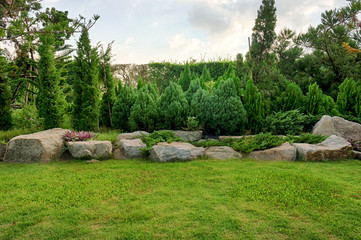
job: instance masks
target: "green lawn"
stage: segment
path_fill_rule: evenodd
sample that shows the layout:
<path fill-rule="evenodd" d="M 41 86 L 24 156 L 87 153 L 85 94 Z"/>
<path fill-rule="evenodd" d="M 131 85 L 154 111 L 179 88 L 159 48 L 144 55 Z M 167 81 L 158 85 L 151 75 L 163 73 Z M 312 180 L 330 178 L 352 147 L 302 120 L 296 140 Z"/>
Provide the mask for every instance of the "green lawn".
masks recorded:
<path fill-rule="evenodd" d="M 91 164 L 80 161 L 58 162 L 47 164 L 0 164 L 0 239 L 157 239 L 161 238 L 210 239 L 361 239 L 361 161 L 354 160 L 322 163 L 280 162 L 269 162 L 245 160 L 229 160 L 225 161 L 201 160 L 184 163 L 161 164 L 138 160 L 112 161 Z"/>

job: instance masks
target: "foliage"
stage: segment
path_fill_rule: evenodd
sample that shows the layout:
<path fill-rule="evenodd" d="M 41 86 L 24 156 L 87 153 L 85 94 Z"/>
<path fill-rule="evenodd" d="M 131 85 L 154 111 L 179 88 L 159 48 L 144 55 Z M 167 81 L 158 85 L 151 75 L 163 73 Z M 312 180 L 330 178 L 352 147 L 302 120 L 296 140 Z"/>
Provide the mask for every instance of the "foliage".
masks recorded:
<path fill-rule="evenodd" d="M 178 142 L 182 141 L 180 138 L 176 137 L 175 137 L 173 132 L 168 130 L 163 130 L 165 131 L 155 131 L 148 136 L 145 136 L 141 138 L 143 142 L 144 143 L 148 146 L 142 150 L 144 154 L 148 154 L 150 149 L 155 145 L 159 143 L 160 142 L 165 142 L 169 143 L 177 141 Z"/>
<path fill-rule="evenodd" d="M 202 80 L 198 78 L 194 79 L 193 78 L 188 89 L 185 93 L 185 96 L 189 104 L 191 104 L 192 99 L 195 93 L 201 88 L 205 89 L 205 84 L 203 88 L 202 85 Z"/>
<path fill-rule="evenodd" d="M 227 69 L 224 74 L 220 77 L 219 77 L 215 83 L 214 88 L 218 88 L 219 84 L 223 81 L 230 79 L 232 79 L 234 83 L 236 91 L 239 96 L 241 96 L 241 83 L 240 78 L 236 75 L 235 68 L 233 63 L 230 63 Z"/>
<path fill-rule="evenodd" d="M 320 135 L 316 135 L 309 133 L 302 133 L 301 135 L 297 136 L 287 135 L 287 138 L 286 136 L 285 141 L 292 143 L 301 143 L 316 144 L 320 143 L 327 139 L 328 137 Z"/>
<path fill-rule="evenodd" d="M 117 136 L 122 132 L 118 130 L 110 130 L 106 128 L 104 129 L 101 128 L 100 131 L 95 133 L 95 140 L 102 141 L 109 141 L 113 143 L 117 140 Z"/>
<path fill-rule="evenodd" d="M 4 131 L 0 131 L 0 143 L 6 144 L 8 142 L 13 138 L 20 135 L 30 134 L 35 132 L 39 130 L 37 129 L 33 129 L 27 128 L 21 129 L 23 128 L 18 128 L 16 129 L 12 129 Z"/>
<path fill-rule="evenodd" d="M 140 130 L 153 131 L 157 126 L 159 118 L 159 105 L 158 107 L 159 97 L 154 87 L 154 86 L 149 83 L 138 91 L 136 99 L 134 104 L 131 109 L 129 120 L 130 127 L 131 131 Z"/>
<path fill-rule="evenodd" d="M 214 132 L 218 134 L 237 134 L 241 132 L 245 127 L 247 123 L 247 113 L 243 106 L 242 102 L 239 97 L 237 93 L 235 85 L 233 79 L 227 79 L 229 80 L 222 81 L 218 87 L 212 93 L 207 105 L 198 104 L 198 108 L 205 108 L 201 112 L 205 114 L 200 114 L 199 119 L 198 114 L 194 114 L 201 123 L 205 121 L 204 126 L 207 130 L 207 131 Z M 209 114 L 209 119 L 205 117 Z"/>
<path fill-rule="evenodd" d="M 361 94 L 357 92 L 358 89 L 355 81 L 351 78 L 348 78 L 344 80 L 344 81 L 339 87 L 339 92 L 337 98 L 336 104 L 339 111 L 342 114 L 356 115 L 356 101 L 359 97 L 357 96 Z"/>
<path fill-rule="evenodd" d="M 320 115 L 336 113 L 336 105 L 331 97 L 324 95 L 322 91 L 317 84 L 318 83 L 313 83 L 315 84 L 309 85 L 309 91 L 307 92 L 305 104 L 305 111 L 307 114 L 316 115 Z"/>
<path fill-rule="evenodd" d="M 38 111 L 35 105 L 31 104 L 29 104 L 23 107 L 24 108 L 14 110 L 12 114 L 13 124 L 13 128 L 16 129 L 37 129 L 41 128 L 42 124 L 42 119 L 38 117 Z"/>
<path fill-rule="evenodd" d="M 9 85 L 8 80 L 8 73 L 10 69 L 8 64 L 6 60 L 3 56 L 0 55 L 0 130 L 7 130 L 11 128 L 12 127 L 12 123 L 11 106 L 10 107 L 11 101 L 11 94 Z"/>
<path fill-rule="evenodd" d="M 351 145 L 353 149 L 353 150 L 357 151 L 361 151 L 361 140 L 359 139 L 349 139 L 348 141 Z"/>
<path fill-rule="evenodd" d="M 201 88 L 193 95 L 190 106 L 190 116 L 194 116 L 199 122 L 200 125 L 203 129 L 208 127 L 209 121 L 210 123 L 210 118 L 211 114 L 209 114 L 208 109 L 208 105 L 210 101 L 211 96 L 209 92 Z"/>
<path fill-rule="evenodd" d="M 182 90 L 181 86 L 174 82 L 171 82 L 169 86 L 165 89 L 160 98 L 160 103 L 159 101 L 161 120 L 162 124 L 165 129 L 180 129 L 185 126 L 188 114 L 189 108 L 188 102 Z"/>
<path fill-rule="evenodd" d="M 288 111 L 292 110 L 301 109 L 304 107 L 305 97 L 302 92 L 301 88 L 295 83 L 288 83 L 288 84 L 285 90 L 276 100 L 276 107 L 277 111 Z"/>
<path fill-rule="evenodd" d="M 63 138 L 64 141 L 68 142 L 73 141 L 71 142 L 78 141 L 85 141 L 90 140 L 94 138 L 95 138 L 95 134 L 93 132 L 89 132 L 81 131 L 77 132 L 73 130 L 71 131 L 69 131 L 69 130 L 65 132 L 62 138 Z"/>
<path fill-rule="evenodd" d="M 247 129 L 252 131 L 254 133 L 260 132 L 262 130 L 265 116 L 265 109 L 263 101 L 261 94 L 258 90 L 258 89 L 253 82 L 253 81 L 250 77 L 248 81 L 247 81 L 245 90 L 243 96 L 243 101 L 245 110 L 247 111 L 248 119 Z"/>
<path fill-rule="evenodd" d="M 291 134 L 299 134 L 303 132 L 304 132 L 305 124 L 307 121 L 307 116 L 297 110 L 289 110 L 291 111 L 281 112 L 277 112 L 267 116 L 265 120 L 266 131 L 271 133 L 274 134 L 284 134 L 282 135 Z"/>
<path fill-rule="evenodd" d="M 186 63 L 184 67 L 184 71 L 180 74 L 179 83 L 179 84 L 184 92 L 186 92 L 188 89 L 193 78 L 192 75 L 192 71 L 191 73 L 190 67 L 188 63 Z"/>
<path fill-rule="evenodd" d="M 78 43 L 77 55 L 75 58 L 75 70 L 74 91 L 75 97 L 73 115 L 73 124 L 76 129 L 89 130 L 98 128 L 99 118 L 99 98 L 98 75 L 99 58 L 98 57 L 97 48 L 91 48 L 88 30 L 84 27 Z"/>
<path fill-rule="evenodd" d="M 131 111 L 131 109 L 135 102 L 136 98 L 136 94 L 134 90 L 130 87 L 126 85 L 125 85 L 117 97 L 117 99 L 113 107 L 112 112 L 112 117 L 113 127 L 119 129 L 121 129 L 125 131 L 129 131 L 130 130 L 129 119 Z"/>
<path fill-rule="evenodd" d="M 197 117 L 189 117 L 188 115 L 187 119 L 186 128 L 184 128 L 185 130 L 190 131 L 200 130 L 199 120 L 198 122 L 196 118 Z"/>

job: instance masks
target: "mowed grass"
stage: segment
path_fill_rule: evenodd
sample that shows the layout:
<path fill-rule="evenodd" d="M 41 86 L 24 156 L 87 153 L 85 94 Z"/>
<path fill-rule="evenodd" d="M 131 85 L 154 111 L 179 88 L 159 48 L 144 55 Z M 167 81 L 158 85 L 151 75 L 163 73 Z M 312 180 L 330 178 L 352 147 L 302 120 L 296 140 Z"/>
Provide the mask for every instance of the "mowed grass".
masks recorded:
<path fill-rule="evenodd" d="M 320 163 L 282 162 L 268 162 L 248 160 L 198 160 L 194 162 L 161 164 L 138 160 L 117 161 L 111 160 L 92 164 L 81 161 L 55 162 L 48 164 L 0 164 L 0 239 L 183 239 L 361 239 L 361 161 L 352 160 Z"/>

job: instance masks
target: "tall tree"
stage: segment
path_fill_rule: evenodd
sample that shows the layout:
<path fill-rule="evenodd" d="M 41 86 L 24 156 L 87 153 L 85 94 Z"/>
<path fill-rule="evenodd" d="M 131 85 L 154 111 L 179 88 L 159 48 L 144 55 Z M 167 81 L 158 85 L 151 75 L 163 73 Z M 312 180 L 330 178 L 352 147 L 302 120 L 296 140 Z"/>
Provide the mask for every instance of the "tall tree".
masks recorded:
<path fill-rule="evenodd" d="M 9 86 L 8 81 L 8 75 L 7 75 L 10 69 L 5 57 L 4 57 L 0 55 L 0 130 L 6 130 L 10 128 L 11 128 L 12 124 L 11 109 L 10 102 L 11 104 L 11 95 Z"/>
<path fill-rule="evenodd" d="M 188 63 L 186 63 L 184 67 L 184 71 L 181 73 L 179 81 L 179 84 L 184 92 L 187 91 L 190 85 L 192 78 L 192 73 L 190 69 L 190 67 Z"/>
<path fill-rule="evenodd" d="M 84 27 L 82 33 L 78 42 L 77 55 L 75 58 L 74 70 L 75 74 L 74 85 L 74 93 L 75 95 L 73 113 L 73 124 L 76 129 L 81 130 L 92 130 L 97 128 L 99 123 L 99 85 L 98 81 L 99 73 L 98 71 L 99 61 L 98 53 L 96 48 L 92 48 L 90 42 L 88 29 Z"/>

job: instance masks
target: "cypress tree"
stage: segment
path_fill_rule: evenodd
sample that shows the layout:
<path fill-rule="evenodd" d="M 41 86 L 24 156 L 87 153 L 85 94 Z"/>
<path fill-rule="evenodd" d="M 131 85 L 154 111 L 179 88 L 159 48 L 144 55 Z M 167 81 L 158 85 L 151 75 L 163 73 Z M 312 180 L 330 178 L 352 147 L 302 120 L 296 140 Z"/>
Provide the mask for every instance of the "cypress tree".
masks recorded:
<path fill-rule="evenodd" d="M 188 63 L 186 63 L 184 67 L 184 71 L 181 73 L 179 81 L 179 84 L 184 92 L 188 90 L 190 83 L 193 77 L 192 73 L 191 72 L 190 67 Z"/>
<path fill-rule="evenodd" d="M 160 105 L 161 119 L 163 123 L 163 127 L 167 129 L 180 129 L 184 127 L 187 119 L 189 106 L 188 107 L 188 102 L 181 87 L 177 83 L 171 82 L 169 86 L 165 89 L 161 96 L 160 101 Z"/>
<path fill-rule="evenodd" d="M 352 115 L 355 113 L 356 97 L 357 93 L 356 90 L 357 90 L 355 81 L 351 78 L 348 78 L 344 80 L 344 81 L 339 87 L 339 91 L 336 102 L 338 110 L 343 114 L 348 114 Z"/>
<path fill-rule="evenodd" d="M 0 130 L 7 130 L 11 128 L 12 126 L 11 105 L 10 107 L 11 101 L 11 96 L 10 87 L 8 83 L 8 78 L 7 73 L 9 70 L 9 66 L 6 60 L 3 56 L 0 56 Z"/>
<path fill-rule="evenodd" d="M 78 44 L 77 55 L 75 58 L 75 68 L 74 91 L 75 97 L 73 115 L 73 123 L 75 128 L 79 130 L 92 130 L 98 128 L 99 122 L 99 93 L 98 72 L 99 60 L 97 50 L 96 48 L 92 48 L 90 44 L 89 34 L 87 29 L 83 28 Z"/>
<path fill-rule="evenodd" d="M 206 64 L 205 64 L 203 68 L 201 77 L 200 77 L 204 82 L 208 82 L 213 81 L 213 80 L 207 67 Z"/>
<path fill-rule="evenodd" d="M 336 108 L 336 105 L 334 101 L 331 96 L 324 95 L 322 91 L 317 84 L 318 83 L 313 83 L 315 84 L 309 85 L 309 90 L 306 97 L 305 105 L 305 109 L 304 109 L 307 114 L 316 115 L 323 115 L 325 114 L 338 115 L 339 113 Z"/>
<path fill-rule="evenodd" d="M 288 111 L 292 110 L 301 109 L 304 105 L 305 97 L 302 92 L 301 88 L 295 83 L 288 83 L 288 84 L 284 92 L 282 92 L 281 96 L 276 99 L 276 105 L 277 103 L 276 109 L 279 111 Z"/>
<path fill-rule="evenodd" d="M 205 129 L 207 129 L 210 121 L 210 115 L 208 111 L 208 108 L 211 96 L 209 92 L 201 88 L 199 88 L 196 93 L 192 96 L 191 104 L 190 105 L 190 116 L 195 117 L 199 122 L 200 126 L 201 126 Z"/>
<path fill-rule="evenodd" d="M 130 131 L 129 119 L 131 111 L 131 109 L 135 102 L 136 98 L 136 92 L 130 87 L 126 85 L 125 85 L 120 93 L 117 97 L 117 99 L 113 107 L 112 112 L 113 112 L 112 117 L 113 127 L 119 129 L 121 129 L 125 131 Z"/>
<path fill-rule="evenodd" d="M 144 85 L 145 87 L 145 84 L 142 77 L 140 76 L 138 77 L 137 90 L 140 90 Z"/>
<path fill-rule="evenodd" d="M 138 91 L 136 99 L 134 104 L 131 109 L 129 120 L 130 128 L 132 131 L 139 130 L 153 131 L 157 127 L 156 125 L 159 119 L 159 114 L 158 105 L 159 97 L 155 95 L 156 91 L 154 88 L 154 86 L 149 83 Z"/>
<path fill-rule="evenodd" d="M 44 129 L 48 129 L 52 128 L 59 127 L 61 120 L 61 106 L 60 91 L 59 87 L 60 77 L 55 66 L 54 53 L 55 55 L 54 46 L 55 42 L 53 34 L 42 34 L 40 37 L 40 44 L 38 50 L 40 57 L 38 68 L 39 74 L 39 93 L 38 97 L 39 105 L 39 116 L 44 119 Z"/>
<path fill-rule="evenodd" d="M 185 93 L 185 96 L 189 104 L 191 103 L 193 96 L 198 90 L 198 89 L 202 88 L 201 81 L 199 78 L 192 80 L 188 89 Z"/>
<path fill-rule="evenodd" d="M 123 88 L 123 86 L 121 80 L 119 80 L 117 86 L 115 88 L 116 96 L 118 96 L 121 92 Z"/>
<path fill-rule="evenodd" d="M 247 112 L 248 116 L 248 130 L 250 130 L 254 133 L 256 133 L 262 130 L 264 120 L 265 116 L 265 108 L 263 100 L 261 94 L 258 90 L 258 89 L 253 82 L 253 81 L 250 77 L 248 81 L 247 81 L 243 99 L 244 107 Z"/>

